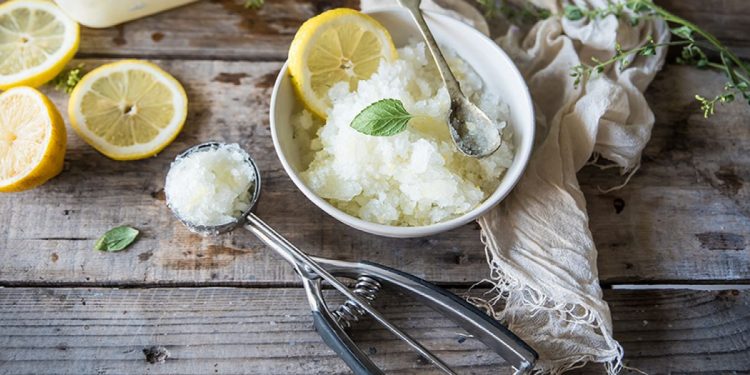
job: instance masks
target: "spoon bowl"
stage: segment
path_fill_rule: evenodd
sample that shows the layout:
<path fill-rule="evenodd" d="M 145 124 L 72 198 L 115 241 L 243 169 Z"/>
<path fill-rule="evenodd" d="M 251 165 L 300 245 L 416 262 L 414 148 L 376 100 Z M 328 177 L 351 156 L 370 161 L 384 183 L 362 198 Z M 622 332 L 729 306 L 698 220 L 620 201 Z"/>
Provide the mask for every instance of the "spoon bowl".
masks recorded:
<path fill-rule="evenodd" d="M 480 108 L 474 104 L 461 94 L 461 95 L 451 100 L 451 112 L 449 117 L 450 131 L 453 141 L 461 152 L 469 156 L 480 158 L 487 156 L 495 152 L 502 144 L 502 138 L 501 134 L 496 126 Z"/>
<path fill-rule="evenodd" d="M 502 145 L 502 136 L 498 127 L 483 111 L 469 100 L 462 91 L 459 83 L 452 72 L 422 14 L 420 7 L 421 0 L 399 0 L 400 4 L 407 9 L 416 23 L 434 60 L 451 99 L 451 112 L 449 118 L 450 134 L 458 150 L 468 156 L 478 158 L 487 156 L 495 152 Z"/>

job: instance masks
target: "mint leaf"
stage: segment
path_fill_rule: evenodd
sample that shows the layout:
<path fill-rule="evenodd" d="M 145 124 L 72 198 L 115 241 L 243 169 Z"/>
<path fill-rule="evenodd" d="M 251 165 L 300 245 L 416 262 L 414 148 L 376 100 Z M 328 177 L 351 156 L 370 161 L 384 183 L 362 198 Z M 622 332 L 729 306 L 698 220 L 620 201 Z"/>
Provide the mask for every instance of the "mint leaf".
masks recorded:
<path fill-rule="evenodd" d="M 139 233 L 137 229 L 127 226 L 120 226 L 109 230 L 98 239 L 94 247 L 95 250 L 110 252 L 115 252 L 120 251 L 126 248 L 135 240 Z"/>
<path fill-rule="evenodd" d="M 405 130 L 408 123 L 413 116 L 405 109 L 402 102 L 396 99 L 383 99 L 371 104 L 360 112 L 352 121 L 350 126 L 361 133 L 373 136 L 390 136 L 395 135 Z"/>

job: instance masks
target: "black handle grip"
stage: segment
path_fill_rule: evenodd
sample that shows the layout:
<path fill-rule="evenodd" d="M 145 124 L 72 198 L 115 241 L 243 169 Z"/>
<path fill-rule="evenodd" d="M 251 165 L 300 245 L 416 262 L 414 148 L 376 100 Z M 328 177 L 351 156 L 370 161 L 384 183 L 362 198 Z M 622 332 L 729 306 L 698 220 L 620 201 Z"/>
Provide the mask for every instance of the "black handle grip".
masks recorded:
<path fill-rule="evenodd" d="M 313 310 L 312 312 L 314 325 L 318 333 L 329 347 L 337 353 L 356 375 L 380 375 L 384 374 L 371 360 L 367 355 L 363 353 L 329 314 L 325 314 L 320 311 Z"/>

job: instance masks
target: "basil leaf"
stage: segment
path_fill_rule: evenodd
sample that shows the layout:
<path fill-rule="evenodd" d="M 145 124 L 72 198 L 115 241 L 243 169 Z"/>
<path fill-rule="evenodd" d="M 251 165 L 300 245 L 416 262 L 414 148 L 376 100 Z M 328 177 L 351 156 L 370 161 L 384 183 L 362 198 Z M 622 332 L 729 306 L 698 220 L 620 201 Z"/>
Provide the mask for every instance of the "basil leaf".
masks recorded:
<path fill-rule="evenodd" d="M 127 226 L 120 226 L 111 229 L 108 231 L 98 239 L 94 247 L 95 250 L 110 252 L 115 252 L 120 251 L 128 247 L 135 240 L 139 233 L 137 229 Z"/>
<path fill-rule="evenodd" d="M 360 112 L 351 122 L 350 126 L 361 133 L 373 136 L 391 136 L 399 133 L 405 130 L 410 119 L 414 117 L 405 109 L 402 102 L 396 99 L 383 99 L 371 104 Z"/>

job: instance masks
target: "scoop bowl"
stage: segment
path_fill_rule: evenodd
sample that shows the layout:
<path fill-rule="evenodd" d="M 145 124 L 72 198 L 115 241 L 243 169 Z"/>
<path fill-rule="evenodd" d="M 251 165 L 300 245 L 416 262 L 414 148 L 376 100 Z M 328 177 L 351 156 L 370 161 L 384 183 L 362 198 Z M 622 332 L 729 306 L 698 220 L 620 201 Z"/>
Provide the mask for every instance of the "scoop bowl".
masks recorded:
<path fill-rule="evenodd" d="M 167 205 L 170 209 L 175 217 L 187 227 L 192 232 L 205 236 L 212 236 L 228 232 L 243 224 L 247 216 L 253 209 L 260 197 L 261 183 L 261 177 L 260 172 L 253 158 L 243 149 L 241 149 L 245 156 L 245 162 L 252 167 L 255 174 L 255 179 L 249 191 L 251 198 L 248 208 L 232 221 L 218 225 L 200 225 L 187 220 L 180 216 L 172 205 L 168 193 L 166 199 Z M 203 152 L 227 146 L 225 143 L 211 141 L 193 146 L 182 152 L 176 157 L 174 163 L 179 161 L 194 153 Z"/>

